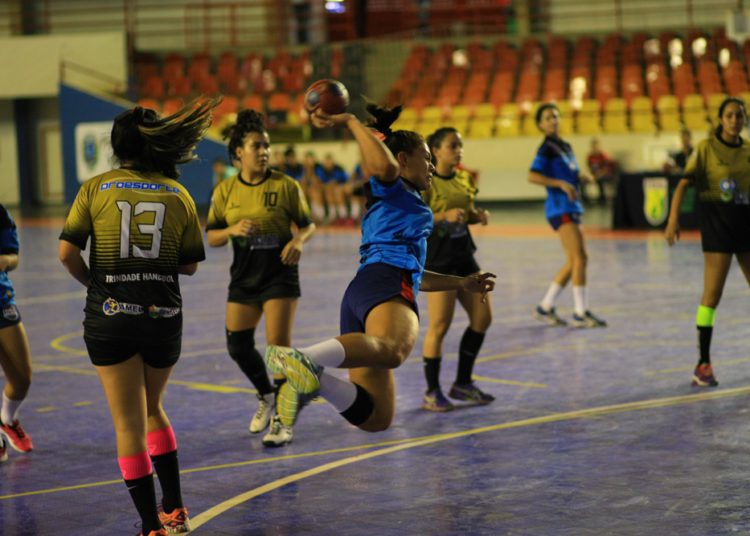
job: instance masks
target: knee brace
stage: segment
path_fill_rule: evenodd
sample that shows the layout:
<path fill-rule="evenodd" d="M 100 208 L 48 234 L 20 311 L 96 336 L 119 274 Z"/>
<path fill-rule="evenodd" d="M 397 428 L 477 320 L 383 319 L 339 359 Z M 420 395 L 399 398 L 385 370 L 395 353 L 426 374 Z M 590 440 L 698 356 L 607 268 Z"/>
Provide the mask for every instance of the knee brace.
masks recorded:
<path fill-rule="evenodd" d="M 264 395 L 274 392 L 268 377 L 263 359 L 258 351 L 255 347 L 254 334 L 256 329 L 252 328 L 247 330 L 235 331 L 226 330 L 227 344 L 228 352 L 230 356 L 237 364 L 258 391 L 259 395 Z"/>

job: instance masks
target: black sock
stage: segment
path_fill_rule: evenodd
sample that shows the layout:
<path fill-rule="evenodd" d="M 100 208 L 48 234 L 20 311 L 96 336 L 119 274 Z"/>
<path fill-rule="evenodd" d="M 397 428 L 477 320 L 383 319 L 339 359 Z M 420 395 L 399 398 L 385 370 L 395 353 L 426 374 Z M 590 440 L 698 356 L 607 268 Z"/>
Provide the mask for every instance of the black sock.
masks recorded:
<path fill-rule="evenodd" d="M 176 508 L 183 508 L 177 451 L 173 451 L 160 455 L 151 457 L 153 466 L 157 473 L 163 494 L 162 505 L 166 514 L 171 512 Z"/>
<path fill-rule="evenodd" d="M 433 358 L 423 357 L 425 379 L 427 383 L 427 391 L 429 392 L 440 388 L 439 378 L 442 358 L 440 357 Z"/>
<path fill-rule="evenodd" d="M 374 411 L 374 402 L 370 394 L 358 384 L 354 384 L 357 390 L 357 394 L 355 400 L 351 406 L 340 414 L 353 425 L 358 426 L 367 421 Z"/>
<path fill-rule="evenodd" d="M 711 326 L 697 326 L 699 334 L 699 347 L 700 355 L 699 364 L 710 364 L 710 349 L 713 327 Z"/>
<path fill-rule="evenodd" d="M 133 501 L 142 521 L 142 530 L 143 534 L 149 534 L 150 531 L 157 531 L 162 527 L 158 517 L 154 484 L 153 479 L 153 475 L 148 475 L 140 478 L 129 480 L 124 480 Z"/>
<path fill-rule="evenodd" d="M 232 358 L 238 365 L 242 371 L 251 382 L 261 396 L 269 394 L 274 391 L 267 373 L 263 358 L 255 347 L 254 335 L 255 329 L 249 329 L 241 331 L 232 331 L 226 330 L 227 344 L 228 352 Z"/>
<path fill-rule="evenodd" d="M 470 328 L 466 328 L 461 340 L 459 350 L 459 359 L 456 380 L 455 384 L 464 385 L 471 383 L 474 364 L 486 334 L 475 332 Z"/>

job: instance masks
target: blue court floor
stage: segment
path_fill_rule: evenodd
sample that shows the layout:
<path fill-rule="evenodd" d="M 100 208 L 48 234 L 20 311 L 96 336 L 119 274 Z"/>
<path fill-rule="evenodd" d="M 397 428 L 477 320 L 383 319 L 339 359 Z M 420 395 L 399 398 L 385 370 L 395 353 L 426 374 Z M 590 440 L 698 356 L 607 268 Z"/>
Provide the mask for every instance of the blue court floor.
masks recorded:
<path fill-rule="evenodd" d="M 581 330 L 548 327 L 530 315 L 564 258 L 557 238 L 543 223 L 540 210 L 498 212 L 492 226 L 476 236 L 481 266 L 498 274 L 493 323 L 475 369 L 475 380 L 498 399 L 487 407 L 461 407 L 452 413 L 434 414 L 419 409 L 424 388 L 420 340 L 411 357 L 397 372 L 397 416 L 391 430 L 373 435 L 354 429 L 325 402 L 314 403 L 302 413 L 292 445 L 270 450 L 246 430 L 257 403 L 252 388 L 225 352 L 223 324 L 230 250 L 212 248 L 196 276 L 181 279 L 186 309 L 182 359 L 175 368 L 164 404 L 178 436 L 184 498 L 190 510 L 195 535 L 680 535 L 713 536 L 750 532 L 750 295 L 739 268 L 734 265 L 717 315 L 713 356 L 720 387 L 706 391 L 690 387 L 690 379 L 697 355 L 694 317 L 702 286 L 702 253 L 694 232 L 670 250 L 659 233 L 613 233 L 598 229 L 597 217 L 587 232 L 591 308 L 610 322 L 607 329 Z M 22 422 L 34 440 L 35 450 L 26 456 L 11 451 L 9 461 L 0 465 L 0 534 L 5 536 L 137 534 L 137 516 L 118 471 L 112 425 L 102 390 L 83 348 L 81 325 L 84 291 L 56 261 L 60 221 L 19 218 L 22 265 L 12 276 L 32 348 L 35 372 L 31 393 L 21 411 Z M 339 300 L 357 265 L 358 232 L 333 230 L 319 232 L 306 247 L 301 266 L 303 290 L 292 340 L 304 346 L 337 334 Z M 446 341 L 442 381 L 449 388 L 455 373 L 457 345 L 468 319 L 459 311 Z M 573 298 L 568 288 L 557 307 L 569 317 Z"/>

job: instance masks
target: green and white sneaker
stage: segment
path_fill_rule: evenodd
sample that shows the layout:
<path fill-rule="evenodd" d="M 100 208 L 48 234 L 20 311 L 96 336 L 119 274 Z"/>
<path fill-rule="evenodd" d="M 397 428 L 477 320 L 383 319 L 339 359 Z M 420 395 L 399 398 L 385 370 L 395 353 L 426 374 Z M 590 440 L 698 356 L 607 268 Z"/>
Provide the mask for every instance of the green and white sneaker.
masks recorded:
<path fill-rule="evenodd" d="M 268 345 L 265 352 L 265 362 L 271 371 L 278 374 L 282 374 L 286 377 L 287 382 L 297 393 L 310 399 L 316 397 L 320 387 L 320 376 L 324 368 L 311 361 L 308 356 L 296 349 L 282 346 Z"/>
<path fill-rule="evenodd" d="M 280 420 L 281 424 L 291 428 L 295 423 L 302 409 L 314 397 L 310 395 L 302 395 L 293 388 L 288 381 L 280 386 L 276 399 L 276 418 Z"/>
<path fill-rule="evenodd" d="M 282 447 L 292 442 L 293 436 L 293 431 L 291 426 L 286 426 L 282 423 L 279 415 L 276 415 L 273 419 L 269 430 L 262 440 L 262 444 L 267 447 Z"/>

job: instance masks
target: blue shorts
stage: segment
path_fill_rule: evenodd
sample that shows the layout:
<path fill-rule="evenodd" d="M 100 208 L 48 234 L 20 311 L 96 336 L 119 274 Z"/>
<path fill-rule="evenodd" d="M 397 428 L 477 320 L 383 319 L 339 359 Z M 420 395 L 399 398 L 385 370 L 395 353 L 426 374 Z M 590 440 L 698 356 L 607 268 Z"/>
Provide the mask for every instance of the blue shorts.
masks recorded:
<path fill-rule="evenodd" d="M 564 214 L 548 218 L 548 221 L 553 229 L 553 230 L 557 231 L 560 227 L 562 225 L 566 223 L 571 223 L 580 224 L 581 220 L 581 213 L 566 213 Z"/>
<path fill-rule="evenodd" d="M 19 324 L 22 321 L 20 313 L 15 303 L 9 303 L 2 306 L 0 317 L 0 329 L 1 329 Z"/>
<path fill-rule="evenodd" d="M 358 332 L 365 333 L 365 324 L 367 316 L 374 307 L 395 297 L 400 296 L 409 302 L 418 317 L 419 313 L 412 286 L 412 272 L 383 263 L 376 263 L 366 266 L 359 270 L 347 289 L 342 300 L 340 316 L 340 334 Z"/>

